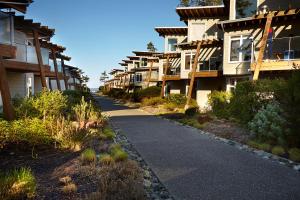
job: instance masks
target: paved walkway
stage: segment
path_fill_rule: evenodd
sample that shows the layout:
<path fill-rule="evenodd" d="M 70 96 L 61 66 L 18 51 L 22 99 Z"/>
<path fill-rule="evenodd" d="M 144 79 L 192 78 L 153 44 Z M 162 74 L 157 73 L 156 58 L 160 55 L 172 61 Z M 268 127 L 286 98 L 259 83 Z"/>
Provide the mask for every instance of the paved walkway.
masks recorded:
<path fill-rule="evenodd" d="M 128 138 L 156 174 L 169 190 L 177 199 L 196 200 L 300 200 L 300 173 L 274 162 L 263 159 L 255 155 L 210 138 L 193 129 L 178 125 L 151 115 L 137 109 L 132 109 L 116 104 L 112 101 L 103 97 L 97 97 L 103 110 L 111 117 L 113 124 L 120 129 Z"/>

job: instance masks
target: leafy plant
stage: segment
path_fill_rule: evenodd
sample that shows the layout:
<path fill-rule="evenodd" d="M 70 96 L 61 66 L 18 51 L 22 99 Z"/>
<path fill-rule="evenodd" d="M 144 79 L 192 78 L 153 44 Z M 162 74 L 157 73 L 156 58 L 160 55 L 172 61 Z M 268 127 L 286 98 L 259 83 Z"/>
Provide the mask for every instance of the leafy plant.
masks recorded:
<path fill-rule="evenodd" d="M 33 199 L 35 195 L 36 191 L 36 180 L 30 169 L 26 168 L 20 168 L 22 169 L 17 169 L 4 173 L 0 173 L 0 198 L 4 200 L 17 199 Z"/>
<path fill-rule="evenodd" d="M 105 137 L 105 138 L 110 140 L 114 139 L 116 135 L 115 134 L 113 130 L 111 128 L 105 127 L 102 132 Z"/>
<path fill-rule="evenodd" d="M 292 160 L 296 162 L 300 162 L 300 149 L 298 148 L 293 148 L 289 150 L 289 158 Z"/>
<path fill-rule="evenodd" d="M 111 154 L 114 160 L 118 162 L 119 161 L 123 161 L 127 160 L 128 156 L 128 155 L 123 149 L 122 151 L 122 147 L 119 144 L 115 144 L 111 146 L 110 151 Z"/>
<path fill-rule="evenodd" d="M 231 94 L 227 92 L 221 91 L 213 91 L 212 93 L 208 95 L 208 102 L 212 109 L 212 112 L 218 117 L 224 118 L 228 118 L 230 116 L 229 109 L 229 105 L 231 97 Z"/>
<path fill-rule="evenodd" d="M 279 156 L 283 156 L 285 153 L 285 151 L 283 147 L 279 146 L 274 146 L 272 149 L 272 154 Z"/>
<path fill-rule="evenodd" d="M 279 144 L 284 144 L 285 139 L 284 128 L 286 124 L 286 120 L 281 115 L 282 111 L 277 103 L 271 103 L 266 106 L 266 108 L 264 108 L 260 109 L 251 122 L 249 122 L 249 128 L 252 134 L 261 141 L 274 141 L 278 143 Z"/>
<path fill-rule="evenodd" d="M 104 154 L 100 156 L 100 163 L 101 163 L 105 165 L 109 165 L 114 164 L 114 158 L 110 155 L 108 154 Z"/>
<path fill-rule="evenodd" d="M 165 101 L 165 100 L 160 97 L 153 97 L 151 98 L 144 98 L 142 101 L 142 106 L 155 106 L 163 104 Z"/>
<path fill-rule="evenodd" d="M 179 107 L 183 108 L 185 106 L 187 99 L 184 95 L 180 94 L 172 94 L 167 97 L 167 101 L 170 103 L 172 103 L 178 106 Z"/>

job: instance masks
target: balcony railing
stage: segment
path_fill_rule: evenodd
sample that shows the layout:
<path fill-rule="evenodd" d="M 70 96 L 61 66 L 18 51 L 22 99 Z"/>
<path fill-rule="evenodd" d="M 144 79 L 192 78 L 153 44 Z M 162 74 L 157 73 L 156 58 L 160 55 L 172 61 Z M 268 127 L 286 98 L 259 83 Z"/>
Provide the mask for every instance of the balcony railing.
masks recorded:
<path fill-rule="evenodd" d="M 34 64 L 38 64 L 38 61 L 35 47 L 34 46 L 24 45 L 26 44 L 13 43 L 12 45 L 17 47 L 16 59 L 11 59 L 11 60 L 28 63 Z M 44 48 L 41 48 L 41 51 L 43 63 L 45 65 L 49 65 L 49 50 Z"/>
<path fill-rule="evenodd" d="M 220 60 L 220 58 L 215 57 L 211 57 L 209 60 L 200 62 L 197 69 L 198 73 L 200 71 L 216 71 L 221 70 L 221 66 L 222 60 Z"/>
<path fill-rule="evenodd" d="M 288 37 L 276 38 L 267 40 L 267 43 L 264 54 L 264 61 L 267 62 L 291 61 L 292 61 L 300 59 L 300 36 L 294 36 L 292 37 Z M 256 62 L 258 57 L 253 50 L 252 57 L 252 62 Z M 260 41 L 261 40 L 254 40 L 254 46 L 259 45 Z"/>
<path fill-rule="evenodd" d="M 224 5 L 222 0 L 217 1 L 205 0 L 192 0 L 186 1 L 182 0 L 178 6 L 179 7 L 190 7 L 207 6 L 213 6 Z"/>

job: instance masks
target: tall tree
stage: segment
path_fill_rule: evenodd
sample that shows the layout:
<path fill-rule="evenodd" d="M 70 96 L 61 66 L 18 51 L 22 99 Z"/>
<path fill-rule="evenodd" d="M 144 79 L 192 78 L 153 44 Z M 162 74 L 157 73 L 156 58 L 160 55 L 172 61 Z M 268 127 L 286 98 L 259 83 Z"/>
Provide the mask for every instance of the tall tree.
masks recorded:
<path fill-rule="evenodd" d="M 152 42 L 149 42 L 147 45 L 147 50 L 151 52 L 156 52 L 156 50 L 157 50 Z"/>
<path fill-rule="evenodd" d="M 100 82 L 104 82 L 109 78 L 106 72 L 107 71 L 105 71 L 101 73 L 100 78 Z"/>

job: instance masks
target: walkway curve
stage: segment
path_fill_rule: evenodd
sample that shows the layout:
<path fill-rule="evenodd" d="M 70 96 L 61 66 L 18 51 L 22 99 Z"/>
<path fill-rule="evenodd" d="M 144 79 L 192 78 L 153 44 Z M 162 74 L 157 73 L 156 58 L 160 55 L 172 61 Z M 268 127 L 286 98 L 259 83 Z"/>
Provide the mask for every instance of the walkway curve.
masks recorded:
<path fill-rule="evenodd" d="M 165 185 L 172 195 L 181 200 L 300 200 L 300 173 L 287 167 L 271 161 L 263 159 L 256 155 L 236 148 L 199 133 L 197 130 L 176 124 L 151 115 L 137 109 L 133 109 L 120 105 L 109 99 L 104 97 L 96 97 L 103 111 L 109 116 L 115 126 L 119 128 L 128 138 L 151 168 Z"/>

